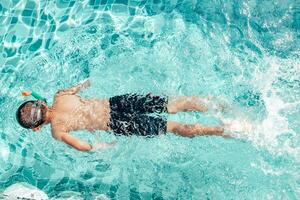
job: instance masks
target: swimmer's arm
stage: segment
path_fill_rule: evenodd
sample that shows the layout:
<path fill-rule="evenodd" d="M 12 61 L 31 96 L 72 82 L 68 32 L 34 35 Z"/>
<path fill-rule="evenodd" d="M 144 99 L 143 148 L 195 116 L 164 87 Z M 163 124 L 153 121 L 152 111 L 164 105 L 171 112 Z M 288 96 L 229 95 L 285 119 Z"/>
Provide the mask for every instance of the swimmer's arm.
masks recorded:
<path fill-rule="evenodd" d="M 77 85 L 72 87 L 61 90 L 60 90 L 55 94 L 58 95 L 73 95 L 79 92 L 82 88 L 86 88 L 90 86 L 91 82 L 90 84 L 90 81 L 87 79 L 83 81 Z"/>
<path fill-rule="evenodd" d="M 67 133 L 66 133 L 61 136 L 61 140 L 65 143 L 74 148 L 77 150 L 82 151 L 89 151 L 93 149 L 92 145 L 90 145 L 90 144 L 75 137 L 74 137 L 71 135 Z"/>
<path fill-rule="evenodd" d="M 94 150 L 105 149 L 114 145 L 116 143 L 111 143 L 97 142 L 96 144 L 92 145 L 86 142 L 74 137 L 71 135 L 67 133 L 66 133 L 61 136 L 61 140 L 67 144 L 80 151 L 89 151 Z"/>

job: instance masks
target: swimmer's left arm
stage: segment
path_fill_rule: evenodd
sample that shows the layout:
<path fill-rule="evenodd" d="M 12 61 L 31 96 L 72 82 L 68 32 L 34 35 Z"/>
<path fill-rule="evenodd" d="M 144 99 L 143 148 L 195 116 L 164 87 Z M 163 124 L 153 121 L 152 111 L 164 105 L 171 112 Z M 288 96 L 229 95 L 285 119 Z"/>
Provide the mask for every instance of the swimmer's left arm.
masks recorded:
<path fill-rule="evenodd" d="M 89 80 L 87 79 L 86 79 L 82 81 L 77 85 L 66 89 L 60 90 L 56 93 L 56 96 L 61 95 L 73 95 L 79 92 L 82 88 L 86 88 L 90 86 L 91 84 Z"/>

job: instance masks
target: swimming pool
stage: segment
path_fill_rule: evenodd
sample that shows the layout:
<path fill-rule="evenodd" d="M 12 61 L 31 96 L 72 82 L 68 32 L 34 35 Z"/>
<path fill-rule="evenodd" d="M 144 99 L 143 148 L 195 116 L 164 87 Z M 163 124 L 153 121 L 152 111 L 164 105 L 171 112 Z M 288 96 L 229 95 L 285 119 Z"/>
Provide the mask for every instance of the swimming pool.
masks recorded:
<path fill-rule="evenodd" d="M 101 194 L 111 199 L 299 199 L 300 193 L 300 58 L 300 9 L 298 0 L 272 1 L 252 1 L 148 0 L 134 1 L 130 0 L 48 1 L 32 1 L 0 0 L 0 74 L 0 113 L 1 119 L 0 136 L 0 191 L 17 182 L 27 182 L 46 192 L 50 198 L 57 199 L 68 191 L 76 199 L 94 199 Z M 78 132 L 76 136 L 89 140 L 118 141 L 117 147 L 109 150 L 90 154 L 78 152 L 51 138 L 50 127 L 45 128 L 39 133 L 28 132 L 19 127 L 14 117 L 15 109 L 24 100 L 19 91 L 34 89 L 52 101 L 53 94 L 59 89 L 70 86 L 87 77 L 91 78 L 92 86 L 81 94 L 86 97 L 106 97 L 131 92 L 148 92 L 171 95 L 212 95 L 228 103 L 231 109 L 215 118 L 212 114 L 182 113 L 169 118 L 188 123 L 200 122 L 206 124 L 217 124 L 220 118 L 250 119 L 256 128 L 250 133 L 239 135 L 238 141 L 214 137 L 181 138 L 171 134 L 155 138 L 119 137 L 100 131 L 93 134 Z"/>

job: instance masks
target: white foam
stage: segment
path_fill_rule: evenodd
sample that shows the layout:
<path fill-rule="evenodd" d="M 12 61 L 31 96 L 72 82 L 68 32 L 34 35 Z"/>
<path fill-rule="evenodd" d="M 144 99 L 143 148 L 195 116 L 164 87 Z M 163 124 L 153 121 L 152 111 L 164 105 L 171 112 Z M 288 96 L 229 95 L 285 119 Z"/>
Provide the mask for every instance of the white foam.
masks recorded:
<path fill-rule="evenodd" d="M 248 138 L 256 144 L 256 145 L 263 146 L 271 152 L 276 153 L 286 153 L 294 157 L 298 157 L 300 153 L 299 148 L 295 148 L 290 145 L 288 141 L 284 142 L 283 144 L 279 142 L 279 136 L 286 133 L 291 133 L 294 137 L 298 136 L 289 128 L 289 121 L 281 112 L 288 108 L 294 107 L 297 102 L 288 103 L 284 98 L 284 96 L 280 96 L 284 89 L 274 87 L 274 83 L 280 76 L 281 68 L 283 64 L 290 65 L 293 67 L 295 63 L 291 62 L 291 63 L 276 57 L 268 57 L 263 60 L 262 66 L 265 62 L 268 67 L 268 71 L 260 71 L 259 69 L 255 71 L 251 85 L 259 89 L 262 94 L 261 96 L 265 106 L 266 112 L 266 117 L 261 121 L 255 123 L 256 130 L 250 134 Z"/>
<path fill-rule="evenodd" d="M 9 146 L 8 148 L 7 144 L 5 144 L 1 142 L 0 143 L 0 152 L 1 160 L 4 160 L 2 161 L 7 162 L 10 152 L 9 151 Z"/>

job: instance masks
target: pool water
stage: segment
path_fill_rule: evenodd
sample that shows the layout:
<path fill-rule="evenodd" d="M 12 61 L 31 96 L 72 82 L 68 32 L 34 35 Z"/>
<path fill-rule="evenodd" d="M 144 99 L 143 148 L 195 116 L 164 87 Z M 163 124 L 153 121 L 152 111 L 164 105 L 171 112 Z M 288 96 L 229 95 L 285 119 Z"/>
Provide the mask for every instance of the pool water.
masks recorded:
<path fill-rule="evenodd" d="M 94 199 L 101 194 L 112 199 L 300 199 L 300 9 L 298 0 L 250 1 L 154 0 L 99 0 L 79 1 L 57 0 L 37 1 L 0 0 L 0 119 L 0 191 L 15 183 L 26 182 L 46 192 L 50 198 L 57 199 L 68 191 L 76 199 Z M 182 138 L 169 133 L 155 138 L 127 137 L 117 137 L 110 133 L 98 131 L 93 134 L 82 131 L 73 134 L 86 140 L 118 141 L 114 148 L 102 152 L 88 153 L 78 152 L 51 138 L 49 126 L 36 133 L 22 129 L 15 121 L 15 110 L 25 99 L 20 95 L 20 91 L 33 89 L 52 101 L 53 94 L 59 89 L 71 86 L 88 76 L 93 86 L 79 94 L 88 98 L 104 98 L 131 92 L 142 93 L 151 92 L 156 94 L 212 96 L 227 104 L 224 113 L 180 113 L 168 118 L 186 123 L 219 124 L 221 119 L 227 118 L 250 121 L 255 128 L 251 132 L 237 134 L 238 139 L 225 139 L 217 137 Z"/>

